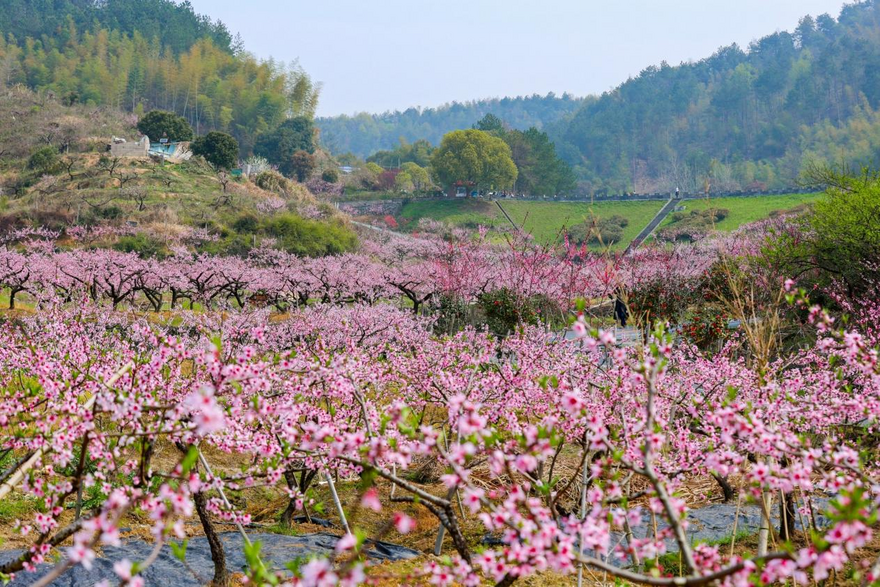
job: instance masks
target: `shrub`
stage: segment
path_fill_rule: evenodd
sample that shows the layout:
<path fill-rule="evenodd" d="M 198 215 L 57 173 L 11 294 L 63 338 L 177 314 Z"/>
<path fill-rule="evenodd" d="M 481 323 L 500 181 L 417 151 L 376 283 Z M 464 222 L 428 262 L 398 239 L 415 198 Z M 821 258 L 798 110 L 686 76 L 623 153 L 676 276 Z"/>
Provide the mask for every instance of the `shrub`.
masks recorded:
<path fill-rule="evenodd" d="M 594 221 L 586 221 L 572 227 L 568 232 L 569 239 L 575 244 L 581 245 L 585 243 L 610 245 L 623 240 L 623 228 L 628 225 L 628 219 L 622 216 L 616 215 L 606 218 L 600 218 Z"/>
<path fill-rule="evenodd" d="M 121 218 L 124 214 L 124 212 L 119 206 L 113 205 L 102 207 L 96 211 L 96 215 L 102 219 L 113 220 Z"/>
<path fill-rule="evenodd" d="M 434 309 L 434 314 L 435 320 L 433 326 L 435 332 L 452 334 L 460 330 L 465 326 L 472 325 L 476 322 L 473 310 L 469 304 L 461 298 L 447 294 L 443 294 L 439 296 L 439 304 Z"/>
<path fill-rule="evenodd" d="M 238 233 L 243 234 L 250 234 L 254 233 L 259 229 L 260 223 L 259 219 L 254 214 L 244 214 L 237 218 L 231 227 Z"/>
<path fill-rule="evenodd" d="M 254 182 L 259 188 L 279 194 L 286 194 L 290 188 L 290 184 L 288 180 L 278 172 L 271 170 L 260 172 L 255 178 Z"/>
<path fill-rule="evenodd" d="M 59 153 L 54 147 L 48 146 L 35 151 L 30 157 L 27 165 L 30 170 L 34 171 L 37 175 L 54 174 L 60 170 L 59 165 Z"/>
<path fill-rule="evenodd" d="M 506 287 L 492 292 L 481 294 L 477 300 L 486 318 L 486 323 L 493 334 L 500 337 L 506 336 L 521 324 L 536 324 L 538 320 L 538 314 L 530 300 L 524 299 Z"/>
<path fill-rule="evenodd" d="M 293 214 L 281 214 L 264 222 L 263 228 L 266 233 L 278 239 L 282 247 L 289 252 L 300 255 L 309 256 L 317 256 L 331 254 L 337 254 L 352 250 L 357 246 L 357 237 L 349 228 L 338 222 L 308 220 Z"/>
<path fill-rule="evenodd" d="M 687 339 L 702 350 L 707 350 L 727 337 L 729 332 L 727 326 L 730 318 L 723 310 L 713 305 L 699 307 L 693 310 L 689 321 L 682 326 L 682 332 Z"/>
<path fill-rule="evenodd" d="M 813 204 L 812 212 L 801 218 L 779 227 L 774 242 L 764 250 L 768 267 L 777 267 L 782 274 L 802 276 L 803 285 L 821 290 L 831 286 L 845 290 L 847 299 L 854 302 L 873 289 L 873 284 L 880 280 L 880 173 L 866 169 L 860 175 L 843 168 L 843 171 L 825 170 L 812 170 L 810 175 L 817 175 L 813 180 L 829 186 L 824 197 Z M 811 295 L 818 304 L 823 301 Z"/>
<path fill-rule="evenodd" d="M 142 258 L 163 258 L 165 253 L 164 246 L 161 242 L 142 233 L 134 235 L 121 237 L 113 247 L 115 250 L 128 253 L 131 252 L 135 253 Z"/>
<path fill-rule="evenodd" d="M 337 169 L 333 168 L 328 168 L 323 171 L 321 177 L 323 181 L 330 183 L 337 183 L 339 180 L 339 173 Z"/>
<path fill-rule="evenodd" d="M 311 174 L 314 169 L 316 164 L 315 157 L 304 150 L 296 151 L 291 157 L 286 159 L 279 165 L 279 169 L 285 176 L 294 178 L 301 183 L 305 182 Z"/>
<path fill-rule="evenodd" d="M 214 255 L 233 256 L 246 257 L 253 247 L 253 239 L 249 235 L 239 234 L 229 234 L 218 240 L 204 242 L 199 247 L 199 251 L 205 253 Z"/>

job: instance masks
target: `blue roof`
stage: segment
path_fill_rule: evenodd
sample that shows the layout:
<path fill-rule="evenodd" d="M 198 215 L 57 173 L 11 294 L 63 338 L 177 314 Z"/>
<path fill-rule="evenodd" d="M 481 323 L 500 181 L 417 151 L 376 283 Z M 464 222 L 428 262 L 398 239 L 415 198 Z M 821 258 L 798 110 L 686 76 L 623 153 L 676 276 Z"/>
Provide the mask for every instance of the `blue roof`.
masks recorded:
<path fill-rule="evenodd" d="M 164 144 L 158 143 L 151 143 L 149 150 L 150 153 L 163 154 L 168 155 L 172 154 L 176 152 L 178 143 L 173 143 L 169 142 Z"/>

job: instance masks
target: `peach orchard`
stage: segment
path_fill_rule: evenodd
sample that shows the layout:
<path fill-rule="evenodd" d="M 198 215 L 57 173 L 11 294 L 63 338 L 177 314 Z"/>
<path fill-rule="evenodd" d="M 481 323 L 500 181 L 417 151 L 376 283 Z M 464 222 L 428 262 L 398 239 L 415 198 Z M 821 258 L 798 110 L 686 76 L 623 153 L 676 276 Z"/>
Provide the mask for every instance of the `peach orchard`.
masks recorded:
<path fill-rule="evenodd" d="M 546 248 L 521 239 L 500 247 L 477 239 L 395 239 L 365 243 L 361 253 L 304 260 L 265 247 L 244 260 L 193 255 L 182 246 L 162 261 L 103 249 L 58 251 L 53 233 L 11 234 L 0 256 L 0 285 L 34 310 L 10 315 L 3 323 L 0 353 L 0 500 L 21 492 L 38 504 L 15 528 L 31 547 L 0 569 L 4 575 L 26 575 L 39 564 L 53 566 L 36 584 L 46 585 L 76 564 L 90 567 L 103 545 L 120 544 L 120 529 L 132 512 L 146 512 L 155 549 L 149 558 L 117 563 L 118 584 L 137 586 L 162 547 L 183 540 L 186 520 L 198 518 L 211 545 L 217 585 L 230 581 L 216 527 L 219 521 L 247 525 L 250 516 L 226 500 L 226 492 L 255 487 L 278 488 L 289 502 L 281 517 L 310 507 L 310 482 L 317 478 L 357 481 L 357 498 L 345 513 L 354 523 L 337 543 L 335 556 L 300 561 L 293 572 L 272 570 L 261 560 L 258 543 L 248 547 L 247 580 L 262 585 L 354 585 L 371 582 L 371 563 L 361 556 L 371 535 L 356 524 L 358 509 L 385 516 L 387 530 L 406 535 L 417 521 L 403 510 L 420 507 L 436 518 L 448 537 L 447 555 L 422 562 L 415 575 L 436 585 L 511 585 L 521 578 L 549 571 L 570 576 L 591 572 L 642 585 L 752 585 L 790 581 L 805 585 L 849 569 L 864 583 L 880 582 L 880 560 L 867 555 L 880 502 L 876 439 L 880 409 L 880 368 L 877 361 L 876 304 L 855 303 L 848 324 L 811 304 L 805 291 L 770 268 L 752 274 L 757 295 L 733 289 L 731 308 L 743 310 L 743 327 L 709 350 L 692 345 L 677 327 L 694 301 L 705 297 L 707 283 L 750 263 L 768 226 L 686 247 L 642 249 L 628 256 L 607 256 L 572 247 Z M 756 550 L 736 551 L 690 541 L 688 509 L 678 490 L 690 479 L 705 476 L 738 483 L 743 499 L 761 505 L 766 519 Z M 501 337 L 473 325 L 441 332 L 436 327 L 442 300 L 454 298 L 466 306 L 501 288 L 518 297 L 547 299 L 567 317 L 567 327 L 522 323 Z M 591 313 L 610 296 L 626 295 L 642 331 L 635 344 L 621 344 L 611 323 Z M 760 343 L 759 328 L 781 315 L 799 329 L 802 343 L 767 350 Z M 241 456 L 241 472 L 212 474 L 202 455 L 207 450 Z M 443 491 L 431 491 L 407 474 L 428 461 L 442 468 Z M 477 546 L 461 532 L 465 520 L 500 538 L 496 546 Z M 655 562 L 671 548 L 681 554 L 682 571 L 672 577 Z M 75 521 L 64 515 L 72 498 L 84 491 L 95 497 Z M 822 496 L 827 524 L 814 526 L 813 496 Z M 772 504 L 782 504 L 779 528 L 769 522 Z M 85 240 L 87 230 L 72 230 L 73 239 Z"/>

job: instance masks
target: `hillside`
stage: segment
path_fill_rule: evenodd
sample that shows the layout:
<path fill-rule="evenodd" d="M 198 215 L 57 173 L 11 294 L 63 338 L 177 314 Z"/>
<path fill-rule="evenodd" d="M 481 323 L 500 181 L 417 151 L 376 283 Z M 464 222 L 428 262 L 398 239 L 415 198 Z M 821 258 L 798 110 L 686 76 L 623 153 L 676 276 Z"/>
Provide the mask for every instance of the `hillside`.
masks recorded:
<path fill-rule="evenodd" d="M 40 40 L 44 37 L 59 37 L 65 42 L 69 41 L 76 30 L 90 30 L 96 22 L 101 28 L 119 31 L 130 36 L 136 32 L 146 39 L 156 39 L 176 53 L 184 53 L 200 39 L 209 38 L 215 46 L 229 53 L 234 52 L 234 40 L 225 24 L 197 14 L 188 3 L 178 4 L 165 0 L 11 0 L 1 0 L 0 5 L 0 30 L 20 40 L 28 38 Z"/>
<path fill-rule="evenodd" d="M 718 189 L 764 185 L 768 187 L 788 187 L 810 162 L 865 164 L 876 158 L 880 142 L 880 6 L 873 0 L 845 6 L 837 20 L 827 15 L 803 18 L 794 32 L 779 32 L 755 41 L 745 50 L 735 45 L 723 47 L 706 59 L 673 67 L 666 63 L 646 68 L 640 75 L 585 105 L 571 120 L 554 126 L 551 132 L 561 151 L 575 167 L 589 190 L 661 192 L 678 186 L 687 191 L 701 190 L 706 182 Z"/>
<path fill-rule="evenodd" d="M 106 244 L 150 254 L 166 252 L 173 244 L 184 244 L 198 251 L 244 255 L 255 245 L 270 242 L 297 254 L 322 254 L 345 251 L 356 247 L 356 239 L 345 218 L 328 205 L 320 203 L 305 187 L 271 172 L 251 179 L 232 177 L 214 169 L 198 157 L 175 165 L 148 158 L 114 158 L 107 151 L 112 136 L 135 138 L 134 117 L 112 109 L 63 105 L 54 100 L 20 88 L 0 95 L 0 119 L 11 122 L 0 128 L 0 227 L 3 231 L 39 227 L 62 232 L 74 227 L 110 238 Z"/>
<path fill-rule="evenodd" d="M 259 136 L 292 116 L 313 116 L 320 89 L 298 65 L 258 60 L 230 40 L 226 26 L 194 13 L 190 5 L 169 0 L 45 1 L 0 0 L 0 90 L 20 84 L 37 91 L 50 92 L 65 103 L 106 106 L 139 114 L 154 109 L 170 110 L 186 118 L 199 135 L 214 129 L 234 135 L 247 155 Z"/>
<path fill-rule="evenodd" d="M 551 93 L 545 96 L 538 95 L 510 98 L 480 100 L 462 103 L 456 102 L 435 108 L 411 108 L 402 112 L 398 111 L 376 114 L 361 113 L 356 115 L 319 118 L 316 122 L 321 131 L 322 143 L 334 153 L 339 154 L 349 152 L 364 158 L 378 151 L 393 149 L 403 141 L 410 143 L 423 139 L 437 145 L 446 132 L 469 128 L 489 113 L 503 120 L 513 129 L 524 130 L 533 127 L 540 129 L 569 117 L 584 104 L 584 100 L 567 94 L 557 96 Z"/>

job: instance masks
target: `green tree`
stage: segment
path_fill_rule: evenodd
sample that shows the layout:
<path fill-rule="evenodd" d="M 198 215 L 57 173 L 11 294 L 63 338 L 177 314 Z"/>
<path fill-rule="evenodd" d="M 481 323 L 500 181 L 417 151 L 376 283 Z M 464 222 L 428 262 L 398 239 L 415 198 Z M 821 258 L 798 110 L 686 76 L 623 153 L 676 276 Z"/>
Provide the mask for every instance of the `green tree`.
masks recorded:
<path fill-rule="evenodd" d="M 315 153 L 315 131 L 313 121 L 307 117 L 300 116 L 289 119 L 285 121 L 272 131 L 263 134 L 258 137 L 254 149 L 255 154 L 264 157 L 273 164 L 281 166 L 289 163 L 296 152 L 301 151 L 308 153 Z"/>
<path fill-rule="evenodd" d="M 480 120 L 473 125 L 474 129 L 496 134 L 502 134 L 505 130 L 504 123 L 499 117 L 491 113 L 487 114 Z"/>
<path fill-rule="evenodd" d="M 413 192 L 414 188 L 414 183 L 412 177 L 406 171 L 402 171 L 395 176 L 395 191 L 403 193 Z"/>
<path fill-rule="evenodd" d="M 192 140 L 194 135 L 192 127 L 186 119 L 171 112 L 159 110 L 153 110 L 148 113 L 138 121 L 137 127 L 140 132 L 148 136 L 151 142 L 158 142 L 164 138 L 175 142 Z"/>
<path fill-rule="evenodd" d="M 194 155 L 202 156 L 206 160 L 218 169 L 231 169 L 237 165 L 239 154 L 239 146 L 236 140 L 228 134 L 217 131 L 213 131 L 196 139 L 191 146 L 191 150 Z"/>
<path fill-rule="evenodd" d="M 298 182 L 303 183 L 307 180 L 315 168 L 316 164 L 315 157 L 311 154 L 303 150 L 299 150 L 294 153 L 279 166 L 279 170 L 288 177 L 295 178 Z"/>
<path fill-rule="evenodd" d="M 517 169 L 511 157 L 510 148 L 503 140 L 480 130 L 471 129 L 454 131 L 445 135 L 439 148 L 434 152 L 431 163 L 438 182 L 447 187 L 463 182 L 478 189 L 484 188 L 505 189 L 512 187 L 517 177 Z"/>
<path fill-rule="evenodd" d="M 566 193 L 573 191 L 576 185 L 576 177 L 570 166 L 557 156 L 555 145 L 546 133 L 532 127 L 525 131 L 514 130 L 503 132 L 500 136 L 511 148 L 512 157 L 519 171 L 516 187 L 517 191 L 531 194 L 544 195 Z"/>
<path fill-rule="evenodd" d="M 814 204 L 811 212 L 802 217 L 797 230 L 787 231 L 780 235 L 775 245 L 765 250 L 767 262 L 780 268 L 785 276 L 801 276 L 822 286 L 841 284 L 844 289 L 843 294 L 855 300 L 880 281 L 880 266 L 876 263 L 880 256 L 880 173 L 866 171 L 860 176 L 845 170 L 837 171 L 826 168 L 812 168 L 809 175 L 815 181 L 828 186 L 825 197 Z"/>
<path fill-rule="evenodd" d="M 409 177 L 413 185 L 413 189 L 420 192 L 427 190 L 431 187 L 430 175 L 425 168 L 413 162 L 407 162 L 402 165 L 402 169 Z"/>
<path fill-rule="evenodd" d="M 379 151 L 367 158 L 367 161 L 376 163 L 387 168 L 395 168 L 402 167 L 405 163 L 412 162 L 424 167 L 430 163 L 430 158 L 434 150 L 433 145 L 425 139 L 418 140 L 411 144 L 402 138 L 398 147 L 392 150 L 387 150 Z"/>
<path fill-rule="evenodd" d="M 339 171 L 335 168 L 331 167 L 323 170 L 321 176 L 323 181 L 330 183 L 337 183 L 339 180 Z"/>

